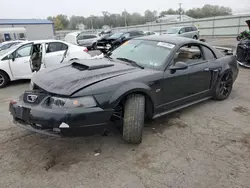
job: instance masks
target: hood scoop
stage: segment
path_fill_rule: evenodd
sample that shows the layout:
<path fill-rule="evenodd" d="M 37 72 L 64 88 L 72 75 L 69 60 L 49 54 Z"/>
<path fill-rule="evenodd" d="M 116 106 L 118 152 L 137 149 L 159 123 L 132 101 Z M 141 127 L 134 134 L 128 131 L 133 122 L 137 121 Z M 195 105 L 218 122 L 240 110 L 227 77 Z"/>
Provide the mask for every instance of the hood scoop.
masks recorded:
<path fill-rule="evenodd" d="M 97 63 L 93 61 L 91 65 L 91 63 L 84 64 L 86 63 L 78 62 L 74 62 L 71 64 L 72 68 L 74 68 L 80 71 L 91 70 L 93 70 L 105 68 L 114 66 L 114 64 L 110 63 Z"/>

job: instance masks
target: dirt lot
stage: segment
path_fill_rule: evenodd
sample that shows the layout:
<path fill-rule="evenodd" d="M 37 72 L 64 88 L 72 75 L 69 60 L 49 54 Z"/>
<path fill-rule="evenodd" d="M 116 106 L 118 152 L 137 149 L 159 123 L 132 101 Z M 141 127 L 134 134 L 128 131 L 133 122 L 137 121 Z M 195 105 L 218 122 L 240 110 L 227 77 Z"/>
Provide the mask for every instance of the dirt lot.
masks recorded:
<path fill-rule="evenodd" d="M 122 142 L 118 133 L 114 131 L 107 136 L 100 136 L 69 138 L 59 138 L 44 136 L 29 132 L 17 127 L 12 123 L 8 110 L 8 102 L 11 98 L 15 98 L 23 91 L 28 88 L 28 82 L 17 82 L 4 89 L 0 90 L 0 175 L 0 187 L 10 188 L 23 188 L 46 187 L 59 188 L 63 187 L 86 188 L 125 188 L 171 188 L 200 188 L 204 187 L 215 188 L 231 187 L 235 188 L 250 187 L 250 83 L 250 70 L 241 69 L 232 93 L 228 100 L 220 102 L 208 101 L 194 106 L 147 124 L 144 133 L 143 144 L 136 146 L 128 145 Z"/>

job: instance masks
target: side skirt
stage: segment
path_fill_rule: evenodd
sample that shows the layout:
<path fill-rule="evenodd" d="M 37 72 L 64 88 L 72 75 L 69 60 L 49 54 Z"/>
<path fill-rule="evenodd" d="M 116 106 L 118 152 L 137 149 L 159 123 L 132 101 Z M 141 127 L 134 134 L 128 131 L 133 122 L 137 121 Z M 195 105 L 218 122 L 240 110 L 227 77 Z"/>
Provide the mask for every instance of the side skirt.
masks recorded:
<path fill-rule="evenodd" d="M 207 97 L 190 103 L 185 104 L 167 111 L 154 115 L 152 119 L 155 119 L 160 117 L 174 112 L 185 108 L 201 102 L 211 99 L 211 97 Z"/>

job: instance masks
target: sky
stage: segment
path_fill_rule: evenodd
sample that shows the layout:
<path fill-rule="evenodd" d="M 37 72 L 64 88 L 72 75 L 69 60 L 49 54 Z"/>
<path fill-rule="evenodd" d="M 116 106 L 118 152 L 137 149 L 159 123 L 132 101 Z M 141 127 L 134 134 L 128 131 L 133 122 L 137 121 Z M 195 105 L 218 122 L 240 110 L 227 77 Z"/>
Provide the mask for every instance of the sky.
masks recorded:
<path fill-rule="evenodd" d="M 238 13 L 245 12 L 250 12 L 250 5 L 249 0 L 176 0 L 122 0 L 80 0 L 42 0 L 38 1 L 34 0 L 0 0 L 0 18 L 40 18 L 38 19 L 46 18 L 49 16 L 54 16 L 58 14 L 64 14 L 70 17 L 70 16 L 74 15 L 79 16 L 102 15 L 102 11 L 107 11 L 111 13 L 120 13 L 125 10 L 131 13 L 136 12 L 143 14 L 146 9 L 155 10 L 159 12 L 163 10 L 168 10 L 169 8 L 178 9 L 178 3 L 182 3 L 182 7 L 186 10 L 192 8 L 201 7 L 206 4 L 209 4 L 232 7 L 233 11 Z"/>

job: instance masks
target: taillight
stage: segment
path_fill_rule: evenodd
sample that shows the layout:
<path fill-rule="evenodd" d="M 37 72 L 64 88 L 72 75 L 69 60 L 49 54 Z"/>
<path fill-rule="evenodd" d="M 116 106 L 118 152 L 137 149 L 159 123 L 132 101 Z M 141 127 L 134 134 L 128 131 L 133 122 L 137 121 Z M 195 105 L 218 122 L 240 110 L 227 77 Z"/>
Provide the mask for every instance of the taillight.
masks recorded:
<path fill-rule="evenodd" d="M 88 51 L 88 49 L 86 47 L 83 51 L 87 53 Z"/>

